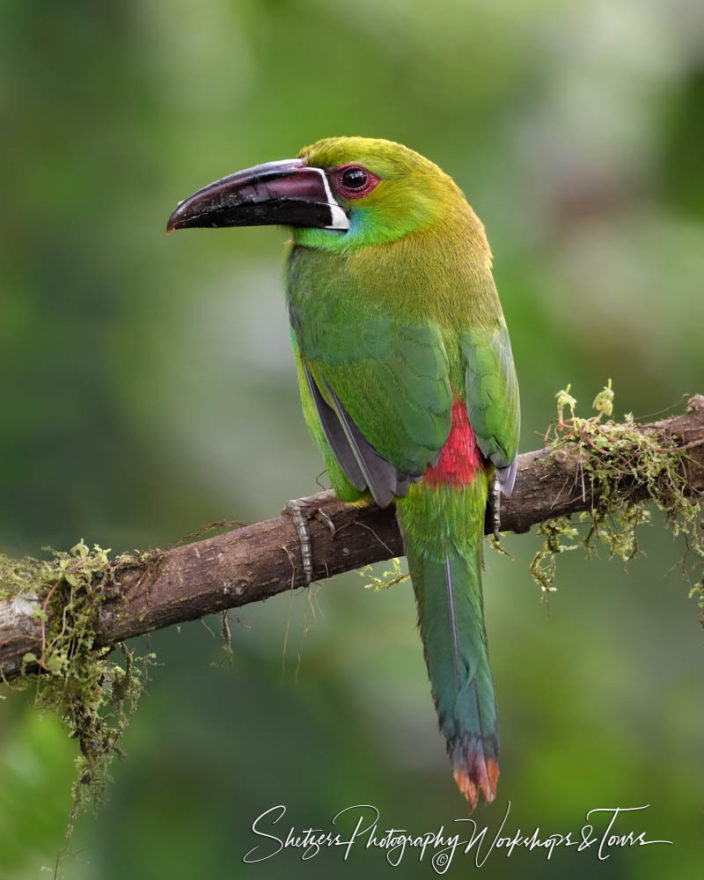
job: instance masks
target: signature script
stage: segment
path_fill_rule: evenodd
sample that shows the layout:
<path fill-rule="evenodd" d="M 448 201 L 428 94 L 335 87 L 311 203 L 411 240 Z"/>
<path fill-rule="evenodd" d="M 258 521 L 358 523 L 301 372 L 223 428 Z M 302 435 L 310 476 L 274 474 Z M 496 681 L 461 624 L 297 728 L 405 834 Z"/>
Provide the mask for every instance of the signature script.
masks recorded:
<path fill-rule="evenodd" d="M 288 850 L 297 851 L 302 862 L 313 859 L 326 849 L 338 849 L 344 861 L 348 861 L 354 848 L 374 849 L 382 852 L 390 865 L 398 867 L 406 856 L 429 862 L 436 874 L 444 874 L 456 857 L 471 857 L 477 868 L 481 868 L 493 854 L 509 858 L 518 850 L 532 851 L 549 861 L 558 849 L 575 848 L 577 852 L 592 853 L 600 862 L 609 859 L 613 850 L 659 844 L 672 845 L 672 841 L 648 839 L 645 832 L 632 827 L 638 813 L 650 806 L 592 808 L 585 815 L 585 823 L 576 831 L 562 833 L 546 832 L 538 826 L 529 830 L 516 829 L 506 830 L 511 808 L 510 800 L 499 826 L 492 832 L 487 825 L 481 826 L 473 818 L 455 818 L 451 830 L 442 825 L 433 831 L 414 833 L 404 828 L 380 827 L 380 809 L 367 803 L 346 807 L 333 816 L 328 828 L 297 828 L 285 825 L 286 805 L 280 804 L 265 810 L 252 822 L 251 829 L 259 840 L 243 857 L 243 862 L 249 864 L 267 861 Z"/>

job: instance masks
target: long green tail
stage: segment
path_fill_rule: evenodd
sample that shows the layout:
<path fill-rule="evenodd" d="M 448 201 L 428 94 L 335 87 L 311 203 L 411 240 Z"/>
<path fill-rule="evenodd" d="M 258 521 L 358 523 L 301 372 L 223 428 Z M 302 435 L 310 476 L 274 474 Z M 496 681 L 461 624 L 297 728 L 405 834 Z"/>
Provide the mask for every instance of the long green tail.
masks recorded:
<path fill-rule="evenodd" d="M 478 473 L 476 483 L 460 488 L 413 486 L 406 497 L 397 500 L 397 514 L 404 538 L 406 553 L 417 602 L 419 627 L 441 731 L 445 737 L 457 784 L 473 810 L 481 790 L 487 803 L 493 800 L 499 775 L 497 713 L 484 624 L 481 578 L 486 476 Z"/>

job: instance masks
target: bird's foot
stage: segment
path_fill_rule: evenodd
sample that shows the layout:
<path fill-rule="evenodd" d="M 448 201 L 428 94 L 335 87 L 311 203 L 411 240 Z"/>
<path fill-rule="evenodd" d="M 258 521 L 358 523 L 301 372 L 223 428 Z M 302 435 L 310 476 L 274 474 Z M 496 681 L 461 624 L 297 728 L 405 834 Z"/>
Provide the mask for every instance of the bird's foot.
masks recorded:
<path fill-rule="evenodd" d="M 500 541 L 500 505 L 501 489 L 499 480 L 497 475 L 495 475 L 491 487 L 491 506 L 492 512 L 493 534 L 496 541 Z"/>
<path fill-rule="evenodd" d="M 310 584 L 313 579 L 313 566 L 311 533 L 308 523 L 313 518 L 317 519 L 327 527 L 334 538 L 335 532 L 335 526 L 331 518 L 320 508 L 316 497 L 312 496 L 289 500 L 282 513 L 290 516 L 297 532 L 301 551 L 302 565 L 306 584 Z"/>

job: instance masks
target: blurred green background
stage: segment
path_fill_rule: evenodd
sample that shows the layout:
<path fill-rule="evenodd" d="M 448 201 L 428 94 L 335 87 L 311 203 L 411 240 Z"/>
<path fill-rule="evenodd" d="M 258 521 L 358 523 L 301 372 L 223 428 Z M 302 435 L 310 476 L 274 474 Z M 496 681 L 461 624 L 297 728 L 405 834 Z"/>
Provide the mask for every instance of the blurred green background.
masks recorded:
<path fill-rule="evenodd" d="M 288 157 L 324 135 L 355 134 L 396 139 L 431 157 L 456 179 L 486 225 L 521 382 L 524 451 L 536 447 L 554 412 L 554 392 L 570 381 L 583 413 L 608 376 L 614 380 L 617 413 L 653 414 L 704 388 L 704 7 L 696 0 L 358 0 L 354 4 L 312 0 L 4 0 L 0 5 L 1 210 L 0 215 L 0 550 L 14 555 L 70 546 L 80 537 L 117 550 L 165 545 L 211 521 L 227 517 L 251 521 L 275 515 L 288 498 L 313 493 L 321 466 L 300 414 L 281 289 L 280 252 L 285 236 L 278 228 L 164 235 L 164 222 L 177 201 L 218 176 L 259 162 Z M 281 825 L 329 827 L 332 815 L 348 805 L 371 802 L 381 810 L 381 825 L 427 832 L 466 814 L 437 733 L 409 584 L 375 594 L 354 574 L 233 614 L 233 666 L 224 665 L 217 618 L 151 635 L 159 661 L 116 764 L 107 806 L 79 822 L 63 872 L 74 880 L 177 878 L 385 876 L 392 870 L 379 852 L 326 852 L 304 863 L 296 851 L 250 867 L 241 858 L 256 842 L 249 826 L 260 812 L 281 802 L 289 809 Z M 486 877 L 700 877 L 704 841 L 702 635 L 697 609 L 673 565 L 683 551 L 657 523 L 642 536 L 643 555 L 629 566 L 565 554 L 550 607 L 542 603 L 526 567 L 539 542 L 532 534 L 505 540 L 515 561 L 489 553 L 485 586 L 488 631 L 499 702 L 503 752 L 498 800 L 474 817 L 493 832 L 511 801 L 507 827 L 575 834 L 591 807 L 652 806 L 616 827 L 674 841 L 674 845 L 625 849 L 598 863 L 594 851 L 493 855 L 482 869 Z M 76 746 L 52 720 L 32 711 L 32 693 L 6 692 L 0 707 L 0 878 L 40 878 L 64 840 Z M 435 876 L 410 852 L 397 872 L 407 878 Z M 467 876 L 474 863 L 458 857 L 447 875 Z"/>

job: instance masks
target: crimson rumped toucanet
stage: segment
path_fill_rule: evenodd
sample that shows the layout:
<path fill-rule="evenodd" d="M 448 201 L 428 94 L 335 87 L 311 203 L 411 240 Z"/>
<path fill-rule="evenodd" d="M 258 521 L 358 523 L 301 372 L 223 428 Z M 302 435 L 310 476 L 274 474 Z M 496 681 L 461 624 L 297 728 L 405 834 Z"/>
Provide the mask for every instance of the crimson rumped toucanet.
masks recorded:
<path fill-rule="evenodd" d="M 415 151 L 388 141 L 353 137 L 326 139 L 302 150 L 297 159 L 268 163 L 225 177 L 183 201 L 169 219 L 168 229 L 274 224 L 292 227 L 292 242 L 287 254 L 287 301 L 304 414 L 311 433 L 321 449 L 332 484 L 341 500 L 395 505 L 417 601 L 419 623 L 436 709 L 459 787 L 473 809 L 481 791 L 488 802 L 494 798 L 498 776 L 498 737 L 494 688 L 487 652 L 481 583 L 483 533 L 489 486 L 495 480 L 506 495 L 514 488 L 519 427 L 519 397 L 509 337 L 491 272 L 491 254 L 482 225 L 451 178 Z"/>

